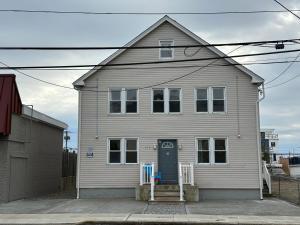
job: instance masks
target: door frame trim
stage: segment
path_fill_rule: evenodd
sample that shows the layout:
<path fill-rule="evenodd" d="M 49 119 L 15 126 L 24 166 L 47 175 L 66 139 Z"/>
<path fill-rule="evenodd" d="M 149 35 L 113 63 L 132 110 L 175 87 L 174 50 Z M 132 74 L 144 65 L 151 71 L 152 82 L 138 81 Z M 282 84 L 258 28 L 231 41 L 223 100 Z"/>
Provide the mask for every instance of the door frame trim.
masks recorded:
<path fill-rule="evenodd" d="M 164 140 L 175 141 L 176 143 L 176 148 L 177 160 L 177 164 L 176 175 L 177 173 L 176 179 L 177 183 L 179 182 L 178 177 L 178 171 L 179 161 L 179 157 L 178 150 L 179 152 L 178 145 L 178 139 L 176 138 L 158 138 L 157 141 L 157 171 L 159 171 L 160 160 L 159 159 L 159 150 L 160 148 L 159 141 L 163 140 L 166 141 Z"/>

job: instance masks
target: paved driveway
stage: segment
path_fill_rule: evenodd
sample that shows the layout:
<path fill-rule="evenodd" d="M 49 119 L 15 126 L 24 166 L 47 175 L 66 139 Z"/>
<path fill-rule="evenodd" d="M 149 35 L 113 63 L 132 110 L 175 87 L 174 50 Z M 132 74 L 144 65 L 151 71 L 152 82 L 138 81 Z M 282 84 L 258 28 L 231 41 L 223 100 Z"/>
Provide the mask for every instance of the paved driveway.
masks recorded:
<path fill-rule="evenodd" d="M 203 201 L 196 203 L 190 203 L 179 205 L 162 204 L 148 205 L 146 202 L 136 201 L 132 199 L 63 199 L 44 197 L 46 198 L 36 198 L 21 200 L 0 204 L 0 214 L 40 214 L 44 213 L 48 214 L 67 213 L 121 213 L 140 214 L 144 213 L 149 214 L 194 214 L 217 215 L 259 215 L 296 216 L 300 216 L 300 207 L 291 204 L 274 198 L 261 201 L 260 200 L 228 201 Z"/>

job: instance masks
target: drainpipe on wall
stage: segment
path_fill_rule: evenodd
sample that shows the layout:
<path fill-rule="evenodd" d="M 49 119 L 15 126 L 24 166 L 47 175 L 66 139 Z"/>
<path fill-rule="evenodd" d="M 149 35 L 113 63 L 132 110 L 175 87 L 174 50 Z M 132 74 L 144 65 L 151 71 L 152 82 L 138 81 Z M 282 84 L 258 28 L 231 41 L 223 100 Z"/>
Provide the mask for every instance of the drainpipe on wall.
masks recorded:
<path fill-rule="evenodd" d="M 81 198 L 80 197 L 80 186 L 79 188 L 80 182 L 80 151 L 81 153 L 80 148 L 81 128 L 81 97 L 81 93 L 79 89 L 78 92 L 78 138 L 77 143 L 78 143 L 77 160 L 77 174 L 76 178 L 77 195 L 77 199 Z"/>
<path fill-rule="evenodd" d="M 261 148 L 260 131 L 260 121 L 259 106 L 259 102 L 260 102 L 265 98 L 265 94 L 264 83 L 262 85 L 262 94 L 264 95 L 260 99 L 258 94 L 258 98 L 256 102 L 256 110 L 257 134 L 257 148 L 259 172 L 259 177 L 260 195 L 260 199 L 263 200 L 263 186 L 262 173 L 262 169 L 261 152 Z"/>

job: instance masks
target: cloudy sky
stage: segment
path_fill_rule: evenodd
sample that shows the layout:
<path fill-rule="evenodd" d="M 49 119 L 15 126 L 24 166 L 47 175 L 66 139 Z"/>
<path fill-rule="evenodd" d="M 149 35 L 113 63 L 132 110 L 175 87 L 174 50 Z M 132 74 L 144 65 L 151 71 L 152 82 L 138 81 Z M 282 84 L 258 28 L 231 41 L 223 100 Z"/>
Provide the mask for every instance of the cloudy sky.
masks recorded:
<path fill-rule="evenodd" d="M 72 15 L 16 13 L 0 12 L 0 46 L 119 46 L 126 43 L 159 19 L 163 15 Z M 232 0 L 153 0 L 149 1 L 143 0 L 53 0 L 49 1 L 33 0 L 0 0 L 0 9 L 60 10 L 73 11 L 128 12 L 200 12 L 254 10 L 279 10 L 283 9 L 272 0 L 254 0 L 250 1 Z M 171 17 L 210 43 L 237 42 L 300 38 L 300 20 L 288 13 L 264 13 L 266 14 L 236 15 L 172 15 Z M 284 152 L 295 150 L 300 152 L 300 128 L 300 78 L 279 87 L 266 89 L 266 97 L 261 104 L 261 125 L 265 128 L 276 128 L 280 136 L 280 151 Z M 20 74 L 16 73 L 20 93 L 24 104 L 33 104 L 36 109 L 68 123 L 72 133 L 71 146 L 76 147 L 77 123 L 77 95 L 76 91 L 51 86 L 27 78 Z M 87 64 L 97 64 L 113 52 L 111 51 L 58 51 L 52 52 L 22 51 L 0 51 L 0 61 L 12 66 Z M 73 81 L 82 75 L 85 71 L 36 71 L 23 71 L 41 79 L 72 87 Z M 288 64 L 273 65 L 253 65 L 248 67 L 268 81 L 277 76 Z M 268 86 L 279 84 L 300 73 L 300 63 L 295 63 L 285 74 Z M 296 57 L 298 53 L 244 58 L 238 61 L 242 62 L 247 61 Z M 236 54 L 274 51 L 274 48 L 242 47 Z M 300 0 L 280 0 L 291 9 L 300 9 Z M 293 46 L 286 46 L 286 50 L 300 48 L 297 44 Z M 232 49 L 227 47 L 220 49 L 227 53 Z"/>

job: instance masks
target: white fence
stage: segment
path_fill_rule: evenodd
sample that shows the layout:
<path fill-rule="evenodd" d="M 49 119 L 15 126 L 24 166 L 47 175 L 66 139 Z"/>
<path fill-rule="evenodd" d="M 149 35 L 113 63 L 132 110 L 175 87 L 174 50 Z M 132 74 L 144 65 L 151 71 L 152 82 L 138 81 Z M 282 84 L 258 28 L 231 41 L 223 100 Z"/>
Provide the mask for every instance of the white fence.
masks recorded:
<path fill-rule="evenodd" d="M 194 185 L 194 168 L 192 163 L 187 164 L 181 163 L 179 163 L 179 179 L 180 197 L 180 201 L 184 201 L 184 194 L 183 185 L 186 184 Z"/>
<path fill-rule="evenodd" d="M 263 177 L 265 180 L 267 184 L 269 190 L 269 194 L 273 193 L 272 192 L 271 176 L 268 170 L 267 166 L 266 161 L 263 161 Z"/>

